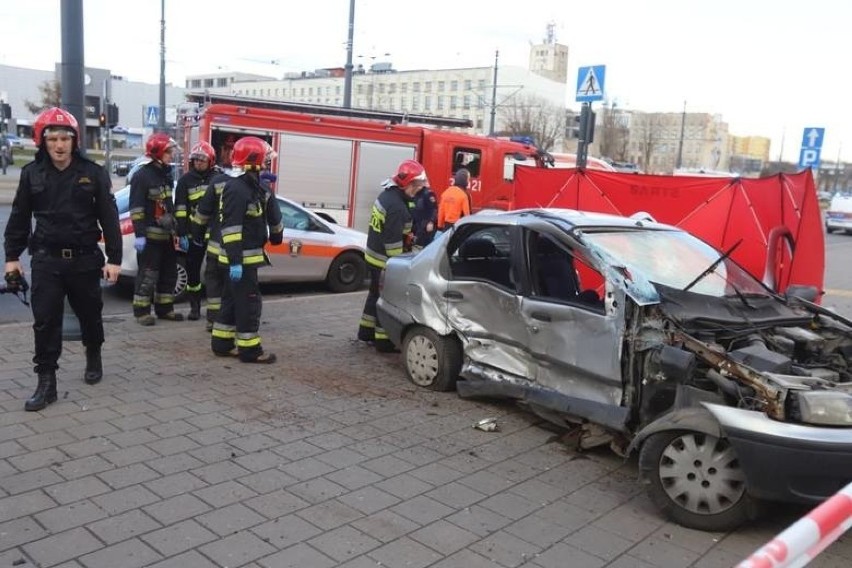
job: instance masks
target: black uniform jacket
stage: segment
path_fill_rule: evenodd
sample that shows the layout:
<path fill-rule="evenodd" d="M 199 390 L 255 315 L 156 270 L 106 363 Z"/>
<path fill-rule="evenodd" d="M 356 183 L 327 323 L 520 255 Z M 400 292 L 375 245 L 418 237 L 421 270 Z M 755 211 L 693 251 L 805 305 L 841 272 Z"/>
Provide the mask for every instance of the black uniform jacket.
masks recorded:
<path fill-rule="evenodd" d="M 200 173 L 194 169 L 181 176 L 176 185 L 174 198 L 175 206 L 175 215 L 177 222 L 177 231 L 180 236 L 189 235 L 190 221 L 208 186 L 214 172 L 210 169 Z"/>
<path fill-rule="evenodd" d="M 5 232 L 5 253 L 7 262 L 17 260 L 28 245 L 31 251 L 46 249 L 52 252 L 65 249 L 94 250 L 103 235 L 108 263 L 118 265 L 122 263 L 122 242 L 115 199 L 111 192 L 111 180 L 105 169 L 96 163 L 75 153 L 70 166 L 61 172 L 55 168 L 43 149 L 36 154 L 36 160 L 24 166 Z M 31 232 L 31 220 L 35 217 L 35 229 Z"/>
<path fill-rule="evenodd" d="M 140 168 L 133 176 L 130 186 L 130 213 L 136 237 L 144 236 L 149 240 L 162 242 L 171 239 L 176 230 L 175 211 L 172 196 L 173 180 L 168 166 L 156 161 L 151 161 Z"/>
<path fill-rule="evenodd" d="M 221 215 L 220 230 L 223 252 L 219 257 L 220 264 L 257 266 L 270 264 L 263 247 L 268 240 L 274 244 L 280 244 L 283 239 L 283 224 L 281 212 L 276 200 L 267 185 L 259 180 L 254 174 L 244 173 L 226 182 L 221 197 Z"/>

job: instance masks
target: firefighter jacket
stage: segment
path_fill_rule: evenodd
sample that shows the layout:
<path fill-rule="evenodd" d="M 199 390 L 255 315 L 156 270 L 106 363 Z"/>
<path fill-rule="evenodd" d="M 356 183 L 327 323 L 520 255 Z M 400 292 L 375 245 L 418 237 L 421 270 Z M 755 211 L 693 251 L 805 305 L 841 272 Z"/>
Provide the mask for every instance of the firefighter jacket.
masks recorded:
<path fill-rule="evenodd" d="M 190 230 L 192 239 L 197 242 L 207 241 L 207 247 L 206 252 L 209 257 L 214 257 L 217 263 L 221 249 L 219 233 L 219 209 L 222 191 L 225 185 L 232 177 L 225 172 L 217 172 L 212 177 L 191 218 L 191 226 Z"/>
<path fill-rule="evenodd" d="M 118 265 L 122 263 L 122 241 L 115 198 L 111 192 L 111 180 L 105 169 L 75 152 L 71 164 L 62 171 L 57 170 L 43 150 L 39 150 L 34 161 L 23 167 L 5 231 L 5 253 L 7 262 L 18 260 L 28 245 L 31 251 L 41 248 L 57 251 L 72 249 L 77 251 L 96 249 L 103 235 L 108 263 Z M 31 220 L 34 216 L 35 226 L 31 236 Z"/>
<path fill-rule="evenodd" d="M 190 221 L 209 184 L 214 173 L 213 169 L 209 168 L 203 172 L 192 169 L 181 177 L 176 184 L 174 196 L 175 208 L 175 215 L 177 223 L 177 233 L 181 236 L 189 235 Z"/>
<path fill-rule="evenodd" d="M 464 216 L 470 215 L 470 202 L 467 193 L 462 189 L 454 185 L 447 188 L 443 193 L 439 202 L 437 222 L 439 229 L 444 229 L 451 226 Z"/>
<path fill-rule="evenodd" d="M 366 262 L 372 266 L 383 269 L 388 258 L 402 254 L 405 249 L 405 244 L 412 232 L 412 219 L 409 209 L 409 200 L 401 188 L 391 185 L 381 192 L 372 207 L 365 254 Z"/>
<path fill-rule="evenodd" d="M 280 244 L 283 240 L 283 223 L 280 208 L 268 185 L 260 180 L 254 173 L 243 173 L 225 182 L 220 201 L 220 230 L 222 249 L 219 256 L 219 262 L 223 265 L 241 265 L 258 266 L 270 264 L 263 247 L 268 240 L 274 244 Z"/>
<path fill-rule="evenodd" d="M 136 237 L 144 236 L 150 241 L 164 242 L 172 238 L 177 230 L 172 188 L 173 182 L 169 166 L 156 161 L 152 161 L 142 166 L 133 176 L 130 185 L 130 215 Z"/>

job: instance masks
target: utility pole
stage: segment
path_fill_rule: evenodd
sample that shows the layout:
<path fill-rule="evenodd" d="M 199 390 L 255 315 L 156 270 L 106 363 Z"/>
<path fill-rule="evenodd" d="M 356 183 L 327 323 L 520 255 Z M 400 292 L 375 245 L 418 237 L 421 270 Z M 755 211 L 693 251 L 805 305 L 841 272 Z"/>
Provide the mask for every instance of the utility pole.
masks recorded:
<path fill-rule="evenodd" d="M 60 81 L 62 86 L 61 95 L 61 105 L 76 118 L 79 126 L 79 134 L 78 147 L 81 153 L 85 155 L 86 149 L 86 114 L 84 104 L 84 40 L 83 9 L 82 0 L 61 0 L 61 41 L 62 57 Z"/>
<path fill-rule="evenodd" d="M 839 147 L 838 152 L 835 171 L 835 174 L 833 182 L 832 193 L 836 193 L 837 191 L 838 181 L 840 177 L 841 173 L 841 161 L 842 142 Z"/>
<path fill-rule="evenodd" d="M 686 111 L 686 101 L 684 101 L 682 116 L 681 130 L 680 135 L 676 164 L 676 169 L 680 169 L 682 166 L 682 158 L 684 138 L 685 133 Z"/>
<path fill-rule="evenodd" d="M 489 136 L 494 136 L 495 132 L 495 128 L 497 104 L 497 86 L 498 70 L 499 50 L 495 50 L 495 56 L 492 87 L 492 94 L 490 118 Z"/>
<path fill-rule="evenodd" d="M 344 79 L 343 108 L 347 109 L 351 108 L 352 84 L 353 80 L 353 52 L 354 28 L 355 0 L 350 0 L 349 20 L 348 25 L 347 56 Z"/>
<path fill-rule="evenodd" d="M 159 103 L 158 132 L 166 132 L 165 113 L 166 100 L 165 77 L 165 0 L 161 0 L 161 20 L 160 43 L 160 64 Z"/>

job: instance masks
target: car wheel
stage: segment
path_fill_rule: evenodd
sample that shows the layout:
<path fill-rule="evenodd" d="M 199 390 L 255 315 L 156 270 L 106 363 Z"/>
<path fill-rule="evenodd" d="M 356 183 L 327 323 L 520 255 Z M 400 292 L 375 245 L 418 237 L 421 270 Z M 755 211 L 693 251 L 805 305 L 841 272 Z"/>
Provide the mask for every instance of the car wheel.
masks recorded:
<path fill-rule="evenodd" d="M 652 501 L 672 520 L 686 527 L 706 531 L 727 531 L 735 528 L 756 515 L 756 502 L 747 494 L 745 477 L 733 447 L 724 439 L 698 432 L 681 430 L 663 432 L 652 435 L 641 447 L 640 464 L 644 478 L 650 481 L 649 492 Z"/>
<path fill-rule="evenodd" d="M 338 293 L 354 291 L 362 287 L 366 276 L 367 269 L 363 254 L 352 251 L 348 251 L 341 254 L 334 259 L 329 269 L 326 280 L 326 284 L 331 291 Z"/>
<path fill-rule="evenodd" d="M 188 273 L 186 267 L 186 260 L 185 256 L 179 254 L 177 257 L 177 277 L 174 294 L 174 302 L 180 302 L 186 297 L 186 289 L 188 285 Z"/>
<path fill-rule="evenodd" d="M 402 351 L 406 372 L 409 379 L 415 385 L 436 391 L 449 391 L 455 388 L 456 381 L 461 368 L 462 357 L 461 346 L 456 338 L 439 335 L 429 328 L 417 326 L 407 332 L 403 341 Z"/>

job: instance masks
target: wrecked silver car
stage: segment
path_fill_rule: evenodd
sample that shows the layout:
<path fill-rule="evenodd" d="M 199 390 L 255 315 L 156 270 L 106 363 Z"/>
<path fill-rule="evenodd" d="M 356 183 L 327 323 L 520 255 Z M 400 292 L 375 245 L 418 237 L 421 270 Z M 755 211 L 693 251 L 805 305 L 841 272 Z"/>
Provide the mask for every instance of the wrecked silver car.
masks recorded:
<path fill-rule="evenodd" d="M 457 389 L 461 397 L 507 397 L 520 401 L 545 419 L 577 429 L 582 449 L 606 444 L 625 456 L 638 451 L 640 471 L 653 500 L 668 517 L 685 526 L 705 530 L 728 530 L 756 515 L 764 499 L 809 503 L 824 500 L 852 480 L 852 322 L 790 291 L 785 298 L 772 292 L 723 253 L 676 227 L 627 218 L 565 210 L 546 209 L 505 212 L 482 212 L 466 218 L 419 253 L 389 260 L 377 312 L 380 322 L 401 350 L 408 377 L 416 385 L 436 390 Z"/>

